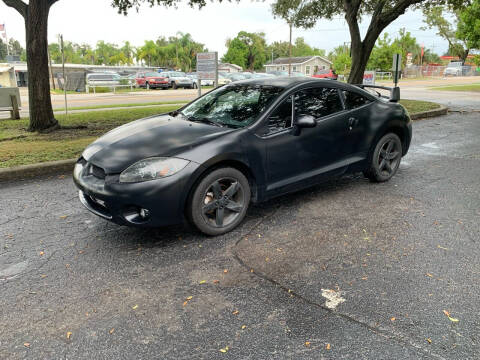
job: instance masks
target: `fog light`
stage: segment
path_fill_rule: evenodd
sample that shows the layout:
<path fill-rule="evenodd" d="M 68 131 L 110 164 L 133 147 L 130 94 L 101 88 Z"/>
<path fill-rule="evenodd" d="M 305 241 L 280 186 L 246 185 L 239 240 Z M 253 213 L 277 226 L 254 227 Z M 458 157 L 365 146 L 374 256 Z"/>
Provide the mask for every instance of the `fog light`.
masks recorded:
<path fill-rule="evenodd" d="M 150 211 L 147 209 L 141 208 L 139 212 L 140 217 L 143 219 L 147 219 L 149 217 Z"/>

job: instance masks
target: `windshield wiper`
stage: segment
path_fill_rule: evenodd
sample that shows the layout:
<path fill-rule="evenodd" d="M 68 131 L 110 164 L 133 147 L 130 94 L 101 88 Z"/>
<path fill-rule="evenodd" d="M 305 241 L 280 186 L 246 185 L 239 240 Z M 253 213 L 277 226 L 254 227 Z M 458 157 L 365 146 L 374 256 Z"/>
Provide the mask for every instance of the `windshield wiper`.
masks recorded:
<path fill-rule="evenodd" d="M 207 124 L 219 127 L 223 127 L 223 125 L 219 123 L 213 121 L 206 118 L 198 118 L 190 117 L 187 119 L 193 122 L 198 122 Z"/>

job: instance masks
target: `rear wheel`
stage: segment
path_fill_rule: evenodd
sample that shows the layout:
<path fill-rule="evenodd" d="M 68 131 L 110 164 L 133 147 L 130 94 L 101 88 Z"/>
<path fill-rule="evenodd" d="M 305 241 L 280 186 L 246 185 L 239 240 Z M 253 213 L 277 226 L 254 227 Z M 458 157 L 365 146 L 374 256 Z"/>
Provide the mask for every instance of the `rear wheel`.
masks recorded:
<path fill-rule="evenodd" d="M 220 235 L 229 232 L 241 223 L 245 216 L 250 200 L 251 193 L 249 184 L 247 178 L 239 170 L 232 168 L 221 168 L 211 172 L 202 179 L 195 188 L 189 200 L 187 208 L 187 216 L 192 224 L 200 231 L 208 235 Z"/>
<path fill-rule="evenodd" d="M 378 141 L 373 152 L 370 156 L 370 164 L 368 169 L 364 171 L 364 175 L 374 182 L 384 182 L 390 180 L 396 173 L 400 164 L 402 153 L 402 146 L 400 138 L 395 133 L 388 133 Z"/>

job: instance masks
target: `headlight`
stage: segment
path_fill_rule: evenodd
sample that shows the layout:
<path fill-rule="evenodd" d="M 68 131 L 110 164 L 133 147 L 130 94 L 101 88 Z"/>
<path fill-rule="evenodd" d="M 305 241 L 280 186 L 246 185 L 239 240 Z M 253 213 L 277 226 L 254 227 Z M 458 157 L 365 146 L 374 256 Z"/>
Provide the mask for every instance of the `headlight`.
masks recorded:
<path fill-rule="evenodd" d="M 189 161 L 178 158 L 173 158 L 153 157 L 136 162 L 121 173 L 119 180 L 122 183 L 126 183 L 141 182 L 171 176 L 183 169 L 188 165 Z"/>

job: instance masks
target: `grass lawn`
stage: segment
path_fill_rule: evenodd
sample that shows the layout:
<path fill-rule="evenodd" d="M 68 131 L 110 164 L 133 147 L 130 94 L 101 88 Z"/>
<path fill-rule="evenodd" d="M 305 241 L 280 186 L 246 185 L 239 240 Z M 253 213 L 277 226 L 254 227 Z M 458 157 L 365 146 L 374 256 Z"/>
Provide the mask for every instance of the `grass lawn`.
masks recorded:
<path fill-rule="evenodd" d="M 475 83 L 475 84 L 456 85 L 437 87 L 433 87 L 429 89 L 431 90 L 446 91 L 457 91 L 476 92 L 480 92 L 480 83 Z"/>
<path fill-rule="evenodd" d="M 89 112 L 69 114 L 67 121 L 64 115 L 55 115 L 62 126 L 86 126 L 86 128 L 78 129 L 62 129 L 49 134 L 30 133 L 26 131 L 28 124 L 28 119 L 14 120 L 0 120 L 0 168 L 2 168 L 48 161 L 68 159 L 74 158 L 80 155 L 84 148 L 98 137 L 111 129 L 131 121 L 152 115 L 171 111 L 180 107 L 173 105 L 169 107 L 152 107 Z M 4 139 L 19 137 L 11 140 Z"/>
<path fill-rule="evenodd" d="M 26 131 L 28 124 L 28 119 L 14 120 L 0 120 L 0 168 L 57 160 L 69 159 L 78 157 L 86 146 L 97 138 L 111 129 L 134 120 L 156 114 L 168 112 L 177 109 L 179 105 L 167 105 L 160 107 L 156 106 L 75 113 L 69 115 L 67 121 L 62 113 L 56 116 L 61 125 L 67 127 L 48 134 L 31 133 Z M 401 100 L 401 104 L 405 106 L 410 113 L 434 109 L 438 107 L 438 104 L 423 101 Z M 82 126 L 86 128 L 69 129 L 69 127 Z"/>
<path fill-rule="evenodd" d="M 143 106 L 160 106 L 164 105 L 166 106 L 174 104 L 185 104 L 188 102 L 182 101 L 162 101 L 158 102 L 136 103 L 119 104 L 103 105 L 94 105 L 79 107 L 69 107 L 68 110 L 87 110 L 94 109 L 115 108 L 125 108 Z M 57 112 L 65 111 L 65 108 L 55 108 L 54 111 Z"/>
<path fill-rule="evenodd" d="M 439 104 L 425 101 L 409 100 L 402 99 L 401 101 L 400 99 L 400 104 L 401 104 L 408 110 L 409 114 L 413 114 L 415 113 L 427 111 L 439 108 L 440 106 Z"/>

